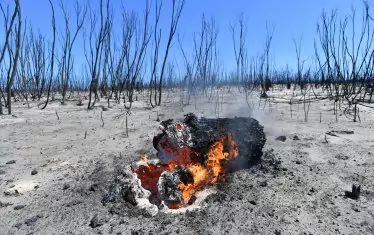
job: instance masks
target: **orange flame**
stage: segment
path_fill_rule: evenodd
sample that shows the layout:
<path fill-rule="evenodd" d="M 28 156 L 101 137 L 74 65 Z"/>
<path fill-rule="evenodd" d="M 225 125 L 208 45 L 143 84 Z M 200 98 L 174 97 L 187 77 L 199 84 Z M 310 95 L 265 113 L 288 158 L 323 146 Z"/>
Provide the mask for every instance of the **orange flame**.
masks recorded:
<path fill-rule="evenodd" d="M 153 199 L 157 204 L 161 203 L 157 199 L 158 190 L 157 189 L 157 183 L 160 176 L 164 171 L 173 171 L 178 164 L 186 168 L 193 176 L 193 183 L 184 184 L 183 182 L 178 183 L 178 187 L 182 194 L 182 198 L 183 202 L 178 204 L 174 203 L 168 203 L 169 208 L 179 208 L 185 206 L 189 201 L 196 191 L 200 190 L 205 187 L 214 184 L 224 174 L 226 161 L 234 158 L 238 156 L 238 149 L 235 141 L 231 135 L 227 135 L 211 145 L 208 151 L 206 163 L 202 164 L 199 160 L 199 153 L 195 153 L 192 149 L 186 146 L 179 150 L 177 158 L 164 164 L 151 165 L 151 164 L 142 165 L 134 170 L 141 182 L 143 188 L 147 189 L 152 193 Z M 143 161 L 148 160 L 145 157 Z"/>

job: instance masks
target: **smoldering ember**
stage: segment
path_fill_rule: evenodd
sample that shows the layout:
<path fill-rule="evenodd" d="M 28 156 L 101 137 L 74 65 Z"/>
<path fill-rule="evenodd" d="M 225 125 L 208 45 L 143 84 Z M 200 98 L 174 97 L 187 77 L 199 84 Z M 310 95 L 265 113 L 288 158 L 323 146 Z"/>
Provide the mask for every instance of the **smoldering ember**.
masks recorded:
<path fill-rule="evenodd" d="M 251 167 L 261 162 L 262 151 L 266 138 L 261 125 L 254 118 L 228 118 L 208 119 L 204 118 L 198 119 L 194 114 L 190 113 L 185 116 L 184 121 L 175 121 L 171 119 L 161 122 L 160 127 L 162 132 L 153 138 L 153 145 L 157 152 L 156 156 L 152 158 L 145 156 L 137 162 L 123 169 L 107 190 L 103 199 L 104 203 L 123 201 L 144 208 L 153 215 L 157 214 L 159 208 L 177 209 L 190 206 L 197 200 L 196 193 L 209 187 L 220 181 L 224 181 L 225 174 L 233 171 Z"/>

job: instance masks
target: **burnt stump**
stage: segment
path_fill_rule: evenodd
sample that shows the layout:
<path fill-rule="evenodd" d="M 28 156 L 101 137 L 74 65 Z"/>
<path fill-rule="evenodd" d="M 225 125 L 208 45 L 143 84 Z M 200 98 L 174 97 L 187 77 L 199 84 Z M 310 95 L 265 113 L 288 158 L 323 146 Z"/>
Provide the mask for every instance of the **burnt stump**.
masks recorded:
<path fill-rule="evenodd" d="M 208 118 L 197 118 L 194 114 L 188 113 L 182 121 L 167 120 L 160 123 L 161 133 L 155 136 L 153 140 L 153 145 L 157 152 L 156 165 L 152 165 L 152 160 L 146 160 L 150 164 L 145 167 L 143 165 L 145 160 L 126 167 L 120 172 L 106 189 L 102 201 L 104 205 L 108 203 L 124 202 L 128 205 L 137 206 L 137 198 L 148 198 L 153 205 L 160 205 L 161 200 L 167 202 L 168 208 L 173 208 L 173 204 L 183 203 L 182 192 L 179 187 L 179 184 L 187 185 L 194 180 L 191 172 L 182 164 L 178 164 L 173 170 L 168 171 L 168 161 L 175 161 L 180 160 L 180 163 L 199 163 L 203 167 L 207 165 L 209 152 L 213 145 L 218 141 L 223 141 L 224 152 L 230 154 L 234 148 L 235 157 L 222 160 L 225 172 L 232 172 L 240 169 L 249 168 L 262 163 L 263 148 L 266 141 L 266 137 L 262 127 L 258 121 L 252 118 L 241 117 L 212 119 Z M 147 176 L 146 181 L 149 187 L 148 188 L 144 185 L 140 186 L 139 182 L 140 176 L 136 177 L 134 172 L 137 170 Z M 192 204 L 197 198 L 192 194 L 187 204 Z M 178 158 L 188 159 L 182 161 Z"/>

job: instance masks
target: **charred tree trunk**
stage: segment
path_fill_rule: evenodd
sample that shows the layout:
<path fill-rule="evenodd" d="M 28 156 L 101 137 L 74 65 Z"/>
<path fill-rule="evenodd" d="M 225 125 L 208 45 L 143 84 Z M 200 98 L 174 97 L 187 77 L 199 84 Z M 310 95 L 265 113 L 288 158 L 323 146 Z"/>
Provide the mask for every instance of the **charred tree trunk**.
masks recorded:
<path fill-rule="evenodd" d="M 2 103 L 1 98 L 0 96 L 0 115 L 3 115 Z"/>
<path fill-rule="evenodd" d="M 18 62 L 19 57 L 20 53 L 21 37 L 22 18 L 21 17 L 21 9 L 20 4 L 18 0 L 15 0 L 16 7 L 18 16 L 17 35 L 15 41 L 16 39 L 16 50 L 14 58 L 12 63 L 12 71 L 10 75 L 10 77 L 8 77 L 7 91 L 8 107 L 8 114 L 10 115 L 12 111 L 11 110 L 11 99 L 13 91 L 12 90 L 13 82 L 16 75 Z"/>
<path fill-rule="evenodd" d="M 50 67 L 49 81 L 47 93 L 47 99 L 42 109 L 45 109 L 47 106 L 50 98 L 51 92 L 52 82 L 53 78 L 54 66 L 55 48 L 56 34 L 56 29 L 55 16 L 55 12 L 54 7 L 51 1 L 52 0 L 49 0 L 50 5 L 52 10 L 52 22 L 53 36 L 52 47 L 50 63 L 51 69 Z M 52 95 L 52 100 L 53 98 L 53 93 Z"/>

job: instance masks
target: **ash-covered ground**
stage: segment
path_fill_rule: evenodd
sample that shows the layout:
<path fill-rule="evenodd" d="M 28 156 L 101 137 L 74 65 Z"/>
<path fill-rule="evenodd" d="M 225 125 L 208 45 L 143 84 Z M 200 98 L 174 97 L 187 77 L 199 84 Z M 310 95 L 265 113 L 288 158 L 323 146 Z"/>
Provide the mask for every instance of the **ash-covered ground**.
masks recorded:
<path fill-rule="evenodd" d="M 256 93 L 248 104 L 243 96 L 233 88 L 221 91 L 223 95 L 220 103 L 208 102 L 208 98 L 197 96 L 192 105 L 180 106 L 179 94 L 170 92 L 163 106 L 150 111 L 145 105 L 147 98 L 139 99 L 128 118 L 129 132 L 127 137 L 125 127 L 126 110 L 116 104 L 106 112 L 99 108 L 88 111 L 83 107 L 76 106 L 74 102 L 62 106 L 55 102 L 48 106 L 47 110 L 39 110 L 34 102 L 30 109 L 19 103 L 14 105 L 14 116 L 0 116 L 0 234 L 227 234 L 374 234 L 374 131 L 374 113 L 369 109 L 360 108 L 361 122 L 355 123 L 344 115 L 333 115 L 333 103 L 326 100 L 311 104 L 308 121 L 304 121 L 303 104 L 292 106 L 278 102 L 277 97 L 287 98 L 291 91 L 283 90 L 268 93 L 272 102 L 259 101 Z M 216 191 L 205 199 L 204 208 L 180 214 L 159 213 L 154 217 L 130 204 L 105 204 L 101 202 L 104 190 L 121 168 L 139 159 L 144 153 L 155 154 L 151 139 L 159 132 L 157 114 L 161 120 L 178 117 L 189 112 L 209 118 L 253 116 L 263 125 L 267 140 L 264 148 L 263 163 L 248 169 L 244 169 L 228 174 L 223 182 L 217 184 Z M 351 190 L 352 184 L 361 184 L 361 194 L 358 200 L 345 197 L 345 191 Z"/>

